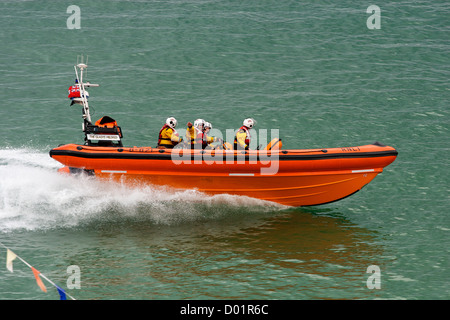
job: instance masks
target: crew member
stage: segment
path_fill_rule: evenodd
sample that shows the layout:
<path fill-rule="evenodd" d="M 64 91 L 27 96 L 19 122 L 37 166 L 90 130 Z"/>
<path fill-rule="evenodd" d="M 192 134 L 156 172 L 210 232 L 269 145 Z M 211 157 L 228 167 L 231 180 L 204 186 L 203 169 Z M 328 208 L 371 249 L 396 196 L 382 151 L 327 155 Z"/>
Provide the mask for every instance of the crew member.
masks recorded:
<path fill-rule="evenodd" d="M 196 144 L 197 145 L 201 145 L 202 143 L 204 132 L 203 133 L 205 121 L 202 119 L 196 119 L 193 124 L 190 122 L 187 123 L 186 135 L 186 139 L 190 142 L 191 146 L 191 148 L 194 148 Z"/>
<path fill-rule="evenodd" d="M 249 130 L 253 128 L 255 124 L 255 120 L 251 118 L 248 118 L 243 121 L 243 126 L 240 127 L 236 133 L 234 141 L 234 150 L 249 150 L 249 146 L 251 141 L 251 136 Z"/>
<path fill-rule="evenodd" d="M 223 140 L 219 138 L 209 136 L 209 133 L 212 128 L 212 127 L 211 123 L 207 122 L 205 122 L 204 126 L 202 142 L 202 148 L 204 149 L 214 142 L 223 142 Z"/>
<path fill-rule="evenodd" d="M 177 120 L 173 117 L 169 117 L 164 125 L 161 129 L 159 133 L 158 143 L 158 147 L 173 148 L 179 143 L 183 140 L 179 135 L 175 129 L 175 128 L 177 124 Z"/>

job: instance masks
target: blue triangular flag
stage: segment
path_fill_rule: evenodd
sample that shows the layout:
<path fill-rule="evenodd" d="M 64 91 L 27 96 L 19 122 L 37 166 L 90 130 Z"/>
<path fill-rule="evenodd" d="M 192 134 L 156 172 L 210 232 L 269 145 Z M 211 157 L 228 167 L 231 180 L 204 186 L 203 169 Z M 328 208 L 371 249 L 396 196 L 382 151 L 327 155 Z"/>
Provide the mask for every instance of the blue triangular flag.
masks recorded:
<path fill-rule="evenodd" d="M 66 294 L 64 290 L 57 286 L 56 287 L 58 292 L 60 296 L 60 300 L 67 300 L 66 298 Z"/>

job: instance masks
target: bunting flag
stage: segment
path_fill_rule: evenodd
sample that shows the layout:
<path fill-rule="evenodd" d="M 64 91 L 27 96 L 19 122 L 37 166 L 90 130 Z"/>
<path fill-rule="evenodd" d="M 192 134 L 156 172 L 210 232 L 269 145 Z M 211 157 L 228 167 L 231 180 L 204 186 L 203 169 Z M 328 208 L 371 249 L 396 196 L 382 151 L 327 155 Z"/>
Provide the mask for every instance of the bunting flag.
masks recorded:
<path fill-rule="evenodd" d="M 65 291 L 59 287 L 57 285 L 56 288 L 60 296 L 60 300 L 67 300 Z"/>
<path fill-rule="evenodd" d="M 31 267 L 33 273 L 35 277 L 37 284 L 40 288 L 42 291 L 47 292 L 47 290 L 40 277 L 40 272 L 33 267 Z"/>
<path fill-rule="evenodd" d="M 7 269 L 11 272 L 13 272 L 13 263 L 12 263 L 17 257 L 17 255 L 11 251 L 12 250 L 7 249 L 7 253 L 6 264 Z"/>
<path fill-rule="evenodd" d="M 66 293 L 63 289 L 58 286 L 44 275 L 19 256 L 17 255 L 2 243 L 0 241 L 0 246 L 4 247 L 7 251 L 6 264 L 7 269 L 11 272 L 13 272 L 13 261 L 17 258 L 30 268 L 31 268 L 37 284 L 43 292 L 47 292 L 47 289 L 43 282 L 41 278 L 45 279 L 48 282 L 56 288 L 61 300 L 67 300 L 67 296 L 74 300 L 76 300 L 72 296 Z"/>

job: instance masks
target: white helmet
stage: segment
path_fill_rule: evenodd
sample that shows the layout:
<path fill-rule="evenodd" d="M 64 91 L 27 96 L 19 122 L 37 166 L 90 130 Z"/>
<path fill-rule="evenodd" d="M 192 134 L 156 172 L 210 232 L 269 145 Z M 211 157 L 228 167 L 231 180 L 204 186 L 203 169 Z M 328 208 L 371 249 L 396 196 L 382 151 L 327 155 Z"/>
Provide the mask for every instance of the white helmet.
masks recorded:
<path fill-rule="evenodd" d="M 207 122 L 205 122 L 204 127 L 207 128 L 212 129 L 212 127 L 211 123 Z"/>
<path fill-rule="evenodd" d="M 205 122 L 206 121 L 202 119 L 198 119 L 194 121 L 194 127 L 198 128 L 201 124 L 204 128 Z"/>
<path fill-rule="evenodd" d="M 253 128 L 253 127 L 256 123 L 256 121 L 252 118 L 248 118 L 243 121 L 243 125 L 250 129 Z"/>
<path fill-rule="evenodd" d="M 167 117 L 166 124 L 173 129 L 177 126 L 177 120 L 173 117 L 169 117 L 168 119 Z"/>

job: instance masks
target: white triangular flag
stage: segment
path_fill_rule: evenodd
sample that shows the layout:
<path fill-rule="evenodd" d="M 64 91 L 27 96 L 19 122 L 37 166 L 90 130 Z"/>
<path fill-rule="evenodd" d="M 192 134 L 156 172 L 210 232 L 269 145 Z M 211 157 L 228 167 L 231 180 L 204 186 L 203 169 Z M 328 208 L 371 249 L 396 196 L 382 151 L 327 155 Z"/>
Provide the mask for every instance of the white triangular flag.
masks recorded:
<path fill-rule="evenodd" d="M 16 254 L 11 251 L 12 250 L 7 249 L 7 253 L 6 264 L 7 269 L 11 272 L 13 272 L 13 263 L 12 263 L 15 258 L 16 260 Z"/>

